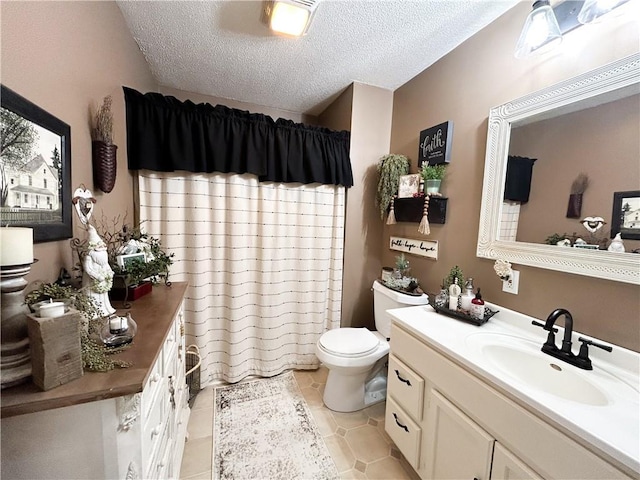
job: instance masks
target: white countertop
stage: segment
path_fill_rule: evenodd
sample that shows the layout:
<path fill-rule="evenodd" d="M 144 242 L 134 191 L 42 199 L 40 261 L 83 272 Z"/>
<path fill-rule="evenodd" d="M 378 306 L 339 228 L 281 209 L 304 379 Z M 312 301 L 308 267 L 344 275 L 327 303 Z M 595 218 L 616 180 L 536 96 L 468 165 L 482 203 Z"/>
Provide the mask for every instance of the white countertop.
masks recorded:
<path fill-rule="evenodd" d="M 593 365 L 593 371 L 583 370 L 541 352 L 539 354 L 595 385 L 604 395 L 602 405 L 591 405 L 561 397 L 536 388 L 499 368 L 478 347 L 477 339 L 507 345 L 512 344 L 536 356 L 547 337 L 547 332 L 531 324 L 532 320 L 544 322 L 508 309 L 487 303 L 490 308 L 500 310 L 488 322 L 479 327 L 435 312 L 431 306 L 419 306 L 388 310 L 395 322 L 488 382 L 495 385 L 549 421 L 563 427 L 636 472 L 640 471 L 640 354 L 573 331 L 573 351 L 576 355 L 579 348 L 578 335 L 613 347 L 613 352 L 609 353 L 593 346 L 588 349 Z M 556 336 L 556 345 L 560 346 L 564 330 L 556 325 L 559 330 Z M 579 326 L 579 319 L 574 319 L 574 328 Z M 476 334 L 490 334 L 483 338 Z"/>

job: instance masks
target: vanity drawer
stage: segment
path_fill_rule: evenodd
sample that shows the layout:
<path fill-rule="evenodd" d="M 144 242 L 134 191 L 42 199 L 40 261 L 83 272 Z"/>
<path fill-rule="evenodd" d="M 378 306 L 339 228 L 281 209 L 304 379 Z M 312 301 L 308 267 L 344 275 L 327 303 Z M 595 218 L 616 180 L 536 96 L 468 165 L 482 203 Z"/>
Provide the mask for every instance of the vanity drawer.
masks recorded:
<path fill-rule="evenodd" d="M 421 429 L 399 405 L 391 396 L 387 396 L 385 420 L 385 429 L 388 434 L 409 463 L 413 467 L 417 470 L 419 467 L 419 460 L 421 433 Z"/>
<path fill-rule="evenodd" d="M 394 398 L 413 419 L 419 422 L 422 418 L 424 391 L 424 380 L 411 369 L 398 359 L 395 355 L 391 354 L 389 358 L 388 387 L 388 391 Z"/>
<path fill-rule="evenodd" d="M 151 459 L 156 451 L 161 440 L 161 435 L 167 423 L 167 415 L 165 402 L 167 401 L 163 389 L 168 388 L 166 382 L 162 379 L 160 387 L 153 398 L 151 403 L 151 407 L 147 417 L 142 417 L 143 426 L 142 435 L 142 454 L 144 459 Z"/>
<path fill-rule="evenodd" d="M 162 381 L 162 360 L 158 357 L 152 368 L 146 383 L 143 388 L 142 399 L 142 405 L 141 418 L 146 419 L 150 414 L 151 410 L 154 406 L 154 402 L 157 397 Z"/>

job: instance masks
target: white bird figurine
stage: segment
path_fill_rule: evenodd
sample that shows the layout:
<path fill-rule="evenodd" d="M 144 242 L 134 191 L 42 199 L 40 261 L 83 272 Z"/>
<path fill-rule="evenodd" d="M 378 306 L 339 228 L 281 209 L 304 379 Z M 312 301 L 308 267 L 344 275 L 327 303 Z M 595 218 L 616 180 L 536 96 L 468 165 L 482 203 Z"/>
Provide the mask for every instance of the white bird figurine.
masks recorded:
<path fill-rule="evenodd" d="M 621 238 L 620 233 L 617 233 L 608 248 L 608 251 L 614 252 L 618 252 L 622 253 L 626 251 L 625 250 L 624 244 Z"/>

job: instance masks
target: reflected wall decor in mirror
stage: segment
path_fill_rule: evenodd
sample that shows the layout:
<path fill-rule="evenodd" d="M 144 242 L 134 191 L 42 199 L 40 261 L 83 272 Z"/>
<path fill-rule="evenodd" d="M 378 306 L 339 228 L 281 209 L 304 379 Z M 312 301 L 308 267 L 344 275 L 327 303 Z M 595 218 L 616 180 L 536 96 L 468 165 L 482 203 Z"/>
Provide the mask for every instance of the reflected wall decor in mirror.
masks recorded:
<path fill-rule="evenodd" d="M 640 254 L 631 252 L 640 250 L 640 240 L 624 239 L 625 253 L 606 251 L 620 219 L 612 219 L 614 192 L 640 190 L 640 145 L 637 138 L 640 125 L 640 53 L 638 53 L 494 108 L 490 111 L 477 253 L 477 257 L 508 260 L 513 263 L 635 284 L 640 284 Z M 529 158 L 528 178 L 523 179 L 527 189 L 526 195 L 518 201 L 505 200 L 505 183 L 508 161 L 510 168 L 510 191 L 514 168 L 510 157 Z M 583 195 L 580 215 L 569 215 L 568 204 L 573 182 L 580 177 L 589 181 Z M 589 249 L 555 245 L 555 239 L 569 237 L 572 244 L 579 238 L 593 247 Z M 605 224 L 595 233 L 581 223 L 586 217 L 602 218 Z"/>

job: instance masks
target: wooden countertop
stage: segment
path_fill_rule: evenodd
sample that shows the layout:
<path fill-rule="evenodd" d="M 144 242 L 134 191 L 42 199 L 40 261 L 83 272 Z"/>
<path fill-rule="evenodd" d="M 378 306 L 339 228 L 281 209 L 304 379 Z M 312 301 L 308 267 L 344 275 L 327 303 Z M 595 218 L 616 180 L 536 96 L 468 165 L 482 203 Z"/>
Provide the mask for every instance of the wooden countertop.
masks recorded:
<path fill-rule="evenodd" d="M 129 348 L 113 357 L 133 363 L 131 367 L 104 372 L 87 372 L 80 378 L 47 391 L 42 391 L 31 382 L 5 389 L 0 392 L 0 410 L 2 418 L 122 396 L 141 392 L 150 373 L 151 367 L 159 356 L 170 326 L 181 305 L 187 286 L 187 282 L 177 282 L 168 287 L 162 284 L 154 286 L 151 293 L 133 302 L 130 310 L 117 309 L 121 302 L 114 301 L 113 305 L 121 316 L 129 311 L 139 327 L 133 342 Z"/>

